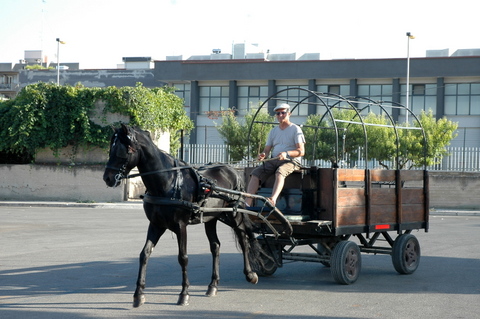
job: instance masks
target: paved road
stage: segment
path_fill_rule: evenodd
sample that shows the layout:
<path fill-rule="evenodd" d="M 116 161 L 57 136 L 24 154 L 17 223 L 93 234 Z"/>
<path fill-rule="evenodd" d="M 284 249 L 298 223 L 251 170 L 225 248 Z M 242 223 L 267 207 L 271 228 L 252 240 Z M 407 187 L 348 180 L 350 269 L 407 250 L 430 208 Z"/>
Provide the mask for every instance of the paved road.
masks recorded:
<path fill-rule="evenodd" d="M 415 232 L 422 246 L 422 261 L 416 272 L 411 275 L 399 275 L 394 271 L 389 255 L 363 255 L 363 265 L 359 280 L 354 285 L 344 286 L 333 283 L 329 269 L 319 264 L 298 262 L 286 264 L 271 277 L 261 278 L 257 285 L 252 285 L 243 280 L 241 256 L 235 245 L 233 235 L 228 228 L 222 226 L 219 233 L 222 241 L 221 272 L 222 277 L 219 296 L 207 299 L 204 295 L 210 276 L 210 254 L 202 226 L 190 226 L 189 231 L 189 270 L 191 285 L 190 306 L 180 307 L 175 305 L 180 288 L 180 271 L 176 259 L 176 241 L 172 233 L 166 233 L 157 246 L 150 261 L 147 282 L 147 303 L 137 310 L 131 307 L 139 253 L 144 241 L 147 225 L 143 212 L 137 205 L 86 207 L 50 207 L 0 206 L 0 318 L 201 318 L 274 318 L 278 319 L 347 318 L 477 318 L 480 311 L 480 217 L 473 215 L 450 216 L 446 214 L 431 217 L 431 232 Z"/>

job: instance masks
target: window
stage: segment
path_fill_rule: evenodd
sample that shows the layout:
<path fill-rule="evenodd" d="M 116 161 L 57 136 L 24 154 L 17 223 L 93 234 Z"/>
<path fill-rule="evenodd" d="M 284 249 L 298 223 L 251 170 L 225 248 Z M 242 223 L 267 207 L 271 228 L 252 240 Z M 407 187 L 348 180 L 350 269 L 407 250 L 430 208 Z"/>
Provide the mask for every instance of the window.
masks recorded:
<path fill-rule="evenodd" d="M 292 108 L 300 101 L 304 99 L 308 96 L 308 92 L 303 90 L 287 90 L 283 92 L 276 95 L 280 99 L 278 104 L 285 103 L 289 103 Z M 297 107 L 292 111 L 292 115 L 301 115 L 305 116 L 308 115 L 308 108 L 306 105 L 302 105 Z M 277 86 L 277 92 L 286 89 L 299 87 L 303 89 L 308 89 L 308 86 Z"/>
<path fill-rule="evenodd" d="M 330 93 L 337 94 L 343 96 L 347 96 L 351 93 L 349 93 L 350 87 L 349 85 L 317 85 L 317 92 L 324 93 Z"/>
<path fill-rule="evenodd" d="M 385 84 L 387 85 L 379 84 L 372 84 L 370 85 L 358 85 L 358 96 L 363 97 L 370 99 L 375 102 L 389 101 L 390 103 L 393 99 L 393 88 L 391 84 Z M 381 108 L 373 103 L 374 104 L 358 104 L 358 108 L 363 109 L 363 113 L 366 114 L 370 112 L 377 114 L 381 114 L 382 110 Z M 388 108 L 387 111 L 388 113 L 392 113 Z"/>
<path fill-rule="evenodd" d="M 337 95 L 341 95 L 343 97 L 347 97 L 349 96 L 350 86 L 348 85 L 317 85 L 316 90 L 317 92 L 322 93 L 332 93 Z M 338 102 L 337 98 L 330 99 L 326 98 L 323 98 L 323 100 L 327 105 L 331 106 Z M 316 114 L 322 114 L 326 112 L 325 106 L 323 105 L 317 105 L 316 110 Z"/>
<path fill-rule="evenodd" d="M 184 106 L 190 106 L 190 91 L 191 86 L 190 84 L 186 84 L 176 83 L 178 84 L 173 84 L 173 87 L 175 87 L 175 95 L 176 95 L 184 100 Z"/>
<path fill-rule="evenodd" d="M 445 89 L 445 115 L 480 115 L 480 83 L 464 83 L 460 84 L 446 84 Z"/>
<path fill-rule="evenodd" d="M 431 110 L 435 116 L 436 110 L 436 100 L 437 84 L 411 84 L 409 92 L 409 101 L 408 106 L 411 111 L 415 114 L 419 114 L 423 111 L 427 112 Z M 401 104 L 406 106 L 406 85 L 401 85 Z M 400 112 L 401 115 L 405 115 L 405 110 L 402 109 Z"/>
<path fill-rule="evenodd" d="M 211 86 L 200 87 L 200 115 L 210 111 L 218 111 L 227 109 L 229 106 L 229 87 Z"/>
<path fill-rule="evenodd" d="M 238 104 L 237 108 L 240 115 L 244 115 L 253 108 L 254 109 L 259 107 L 268 97 L 268 90 L 267 86 L 238 86 Z"/>
<path fill-rule="evenodd" d="M 412 95 L 425 95 L 425 85 L 423 84 L 414 84 L 416 85 L 412 85 Z"/>

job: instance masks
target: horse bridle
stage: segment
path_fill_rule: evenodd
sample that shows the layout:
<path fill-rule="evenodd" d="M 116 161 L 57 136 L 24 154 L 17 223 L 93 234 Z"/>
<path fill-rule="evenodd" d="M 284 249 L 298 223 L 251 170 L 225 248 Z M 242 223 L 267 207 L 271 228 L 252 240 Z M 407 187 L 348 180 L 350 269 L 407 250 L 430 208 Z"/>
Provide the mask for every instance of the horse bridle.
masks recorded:
<path fill-rule="evenodd" d="M 178 166 L 171 168 L 152 171 L 149 172 L 125 175 L 125 172 L 129 162 L 132 154 L 137 152 L 137 149 L 130 145 L 126 146 L 118 139 L 117 133 L 116 132 L 114 141 L 112 147 L 116 145 L 117 141 L 121 145 L 121 149 L 116 151 L 116 155 L 121 158 L 125 158 L 125 161 L 121 167 L 106 165 L 106 168 L 119 171 L 115 176 L 115 186 L 118 186 L 121 182 L 122 179 L 127 179 L 149 175 L 158 173 L 167 172 L 185 169 L 194 169 L 194 166 Z M 127 135 L 128 139 L 132 141 L 136 145 L 136 138 L 132 135 Z"/>
<path fill-rule="evenodd" d="M 115 137 L 111 150 L 118 142 L 119 146 L 117 146 L 116 155 L 118 157 L 123 158 L 126 160 L 120 168 L 114 166 L 106 165 L 106 168 L 114 170 L 118 170 L 118 172 L 115 176 L 115 186 L 118 186 L 121 182 L 121 180 L 129 176 L 125 176 L 125 172 L 128 164 L 130 160 L 131 155 L 138 150 L 130 145 L 126 146 L 119 140 L 117 132 L 115 133 Z M 132 141 L 136 145 L 136 140 L 134 136 L 130 135 L 127 135 L 128 139 Z M 120 149 L 117 148 L 120 147 Z"/>

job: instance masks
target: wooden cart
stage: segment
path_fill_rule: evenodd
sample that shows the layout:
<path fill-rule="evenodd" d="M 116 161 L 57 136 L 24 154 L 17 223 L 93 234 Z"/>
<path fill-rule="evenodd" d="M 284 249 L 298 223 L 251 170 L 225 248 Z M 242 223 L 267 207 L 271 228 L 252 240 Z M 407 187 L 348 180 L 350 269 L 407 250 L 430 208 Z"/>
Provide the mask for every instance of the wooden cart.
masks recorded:
<path fill-rule="evenodd" d="M 328 168 L 315 166 L 304 167 L 287 177 L 283 191 L 277 202 L 276 213 L 280 212 L 291 226 L 293 233 L 289 236 L 280 236 L 285 229 L 285 220 L 279 221 L 266 202 L 266 197 L 270 196 L 273 183 L 273 177 L 264 183 L 256 197 L 256 204 L 249 210 L 258 214 L 262 218 L 252 217 L 259 229 L 259 239 L 265 251 L 270 253 L 264 259 L 265 265 L 257 271 L 263 275 L 272 275 L 286 260 L 319 262 L 330 268 L 334 280 L 341 284 L 353 284 L 358 278 L 361 267 L 361 253 L 387 254 L 391 255 L 394 268 L 401 274 L 411 274 L 417 269 L 420 259 L 420 246 L 416 237 L 411 234 L 412 230 L 423 229 L 428 232 L 429 204 L 429 196 L 428 173 L 426 169 L 411 170 L 393 169 L 350 168 L 333 166 Z M 287 90 L 302 90 L 306 98 L 294 103 L 294 107 L 323 103 L 330 114 L 333 107 L 323 100 L 332 98 L 331 95 L 318 93 L 299 88 L 293 88 Z M 283 98 L 278 94 L 269 98 L 261 107 L 266 107 L 272 99 L 292 104 L 292 100 Z M 296 248 L 302 246 L 310 246 L 312 253 L 297 252 Z M 336 100 L 348 103 L 358 109 L 358 105 L 353 105 L 352 100 L 334 96 Z M 247 182 L 253 167 L 246 167 L 245 176 Z M 362 125 L 367 125 L 358 120 L 351 123 Z M 392 129 L 401 129 L 392 122 Z M 411 118 L 418 120 L 412 113 Z M 396 110 L 402 106 L 395 105 Z"/>

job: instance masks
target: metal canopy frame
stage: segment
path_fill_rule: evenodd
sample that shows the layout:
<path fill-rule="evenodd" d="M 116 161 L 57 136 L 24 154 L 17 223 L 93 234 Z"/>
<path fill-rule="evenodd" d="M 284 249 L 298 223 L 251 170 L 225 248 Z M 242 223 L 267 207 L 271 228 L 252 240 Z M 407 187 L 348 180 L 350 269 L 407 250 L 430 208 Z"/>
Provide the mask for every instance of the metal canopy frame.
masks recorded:
<path fill-rule="evenodd" d="M 281 90 L 267 98 L 258 108 L 249 127 L 248 134 L 248 141 L 247 154 L 250 154 L 251 148 L 250 142 L 253 125 L 257 123 L 274 125 L 278 123 L 256 121 L 258 114 L 265 108 L 272 104 L 273 101 L 290 104 L 292 108 L 291 111 L 301 107 L 318 106 L 322 106 L 326 109 L 315 128 L 317 133 L 320 129 L 333 129 L 335 132 L 335 145 L 333 145 L 335 156 L 335 163 L 339 163 L 341 159 L 339 148 L 339 140 L 340 132 L 343 131 L 342 139 L 347 138 L 348 128 L 351 125 L 361 125 L 364 133 L 364 143 L 363 152 L 367 170 L 368 168 L 368 143 L 367 126 L 388 127 L 394 130 L 396 141 L 396 158 L 395 156 L 396 169 L 399 169 L 400 148 L 401 142 L 398 129 L 417 130 L 421 130 L 423 137 L 423 145 L 424 157 L 426 160 L 427 152 L 427 137 L 423 127 L 417 116 L 408 108 L 399 103 L 390 101 L 375 101 L 369 98 L 357 96 L 351 97 L 344 97 L 338 94 L 317 92 L 299 87 L 293 87 Z M 372 106 L 379 107 L 386 116 L 390 123 L 386 125 L 382 124 L 377 124 L 365 123 L 362 114 L 363 111 Z M 400 126 L 395 122 L 391 113 L 387 109 L 401 109 L 410 114 L 418 126 Z M 356 113 L 350 121 L 342 120 L 334 118 L 333 109 L 347 109 L 352 110 Z M 302 91 L 306 93 L 300 100 L 294 100 L 280 96 L 287 91 Z M 321 127 L 321 123 L 328 120 L 331 122 L 331 127 Z M 348 123 L 347 128 L 339 128 L 336 124 L 341 122 Z M 328 102 L 332 100 L 337 102 L 330 105 Z M 426 161 L 424 161 L 424 169 L 426 169 Z M 312 152 L 315 153 L 315 146 Z M 305 125 L 300 126 L 307 127 Z"/>

